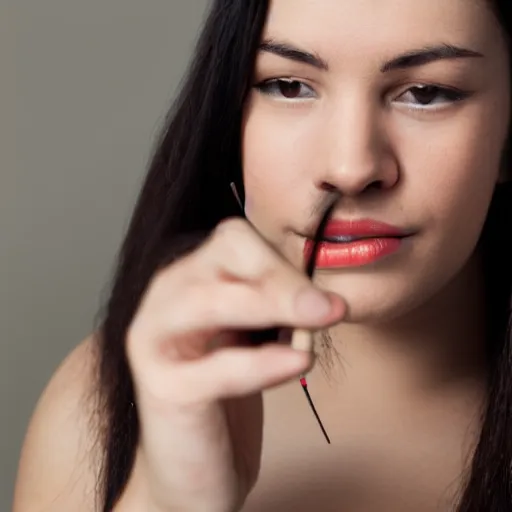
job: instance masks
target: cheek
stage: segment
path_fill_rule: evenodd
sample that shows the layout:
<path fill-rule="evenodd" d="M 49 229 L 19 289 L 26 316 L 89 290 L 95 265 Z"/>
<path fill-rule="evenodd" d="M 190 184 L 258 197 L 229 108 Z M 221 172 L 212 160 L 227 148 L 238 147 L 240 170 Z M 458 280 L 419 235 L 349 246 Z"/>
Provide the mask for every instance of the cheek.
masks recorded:
<path fill-rule="evenodd" d="M 243 129 L 243 160 L 244 172 L 248 180 L 271 180 L 274 184 L 287 183 L 291 180 L 299 180 L 305 168 L 304 162 L 313 157 L 313 140 L 314 128 L 310 122 L 304 122 L 299 112 L 293 112 L 293 107 L 289 108 L 290 112 L 275 113 L 272 108 L 257 105 L 257 100 L 248 114 Z M 288 107 L 280 107 L 283 111 Z"/>
<path fill-rule="evenodd" d="M 468 108 L 450 120 L 437 124 L 419 126 L 406 132 L 407 142 L 402 145 L 402 164 L 405 170 L 407 185 L 411 191 L 411 199 L 424 212 L 425 222 L 439 226 L 463 227 L 470 223 L 477 226 L 483 223 L 488 205 L 499 174 L 500 155 L 504 137 L 503 127 L 482 112 L 485 108 L 476 106 L 472 109 Z"/>
<path fill-rule="evenodd" d="M 263 106 L 255 105 L 249 108 L 244 122 L 242 134 L 242 155 L 243 175 L 246 200 L 246 214 L 251 219 L 269 221 L 273 216 L 274 222 L 284 215 L 293 211 L 293 206 L 304 194 L 304 190 L 310 186 L 311 168 L 318 146 L 314 139 L 315 130 L 311 123 L 298 122 L 301 113 L 289 112 L 273 113 Z"/>
<path fill-rule="evenodd" d="M 417 255 L 424 275 L 435 276 L 446 281 L 461 269 L 476 247 L 499 173 L 500 156 L 506 131 L 496 118 L 488 115 L 489 108 L 481 105 L 469 108 L 449 120 L 429 125 L 418 125 L 407 132 L 407 141 L 402 145 L 401 162 L 405 173 L 404 194 L 404 211 L 409 211 L 419 222 L 419 226 L 424 235 L 421 239 L 421 249 Z"/>
<path fill-rule="evenodd" d="M 278 151 L 279 142 L 272 137 L 272 123 L 266 123 L 255 115 L 249 115 L 243 129 L 242 148 L 242 163 L 245 198 L 245 213 L 248 219 L 259 229 L 263 231 L 270 229 L 275 221 L 276 209 L 275 205 L 279 196 L 283 194 L 283 184 L 286 166 L 283 154 Z"/>

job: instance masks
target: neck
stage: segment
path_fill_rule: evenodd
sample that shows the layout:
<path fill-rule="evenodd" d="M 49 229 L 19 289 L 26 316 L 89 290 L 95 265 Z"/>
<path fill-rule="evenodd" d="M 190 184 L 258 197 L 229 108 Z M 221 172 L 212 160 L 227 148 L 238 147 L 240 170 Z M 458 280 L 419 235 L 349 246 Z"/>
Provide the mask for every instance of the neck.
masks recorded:
<path fill-rule="evenodd" d="M 331 349 L 323 349 L 320 358 L 320 367 L 329 367 L 329 375 L 339 380 L 350 373 L 355 376 L 360 375 L 363 380 L 370 380 L 376 387 L 381 383 L 385 386 L 393 385 L 407 393 L 414 389 L 422 393 L 433 393 L 441 388 L 464 385 L 482 389 L 485 382 L 486 367 L 485 346 L 486 341 L 485 294 L 482 269 L 479 256 L 475 255 L 453 281 L 426 304 L 405 316 L 387 324 L 367 325 L 342 323 L 330 330 Z"/>

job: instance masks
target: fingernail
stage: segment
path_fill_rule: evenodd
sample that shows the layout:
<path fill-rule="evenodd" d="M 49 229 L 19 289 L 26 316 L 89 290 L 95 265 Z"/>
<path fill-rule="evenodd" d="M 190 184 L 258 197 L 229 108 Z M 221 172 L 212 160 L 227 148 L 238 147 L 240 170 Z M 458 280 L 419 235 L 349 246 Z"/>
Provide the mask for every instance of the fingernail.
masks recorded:
<path fill-rule="evenodd" d="M 297 297 L 295 307 L 298 314 L 306 320 L 317 320 L 327 316 L 331 312 L 332 308 L 331 304 L 328 298 L 319 291 L 311 288 L 307 288 L 299 293 Z"/>

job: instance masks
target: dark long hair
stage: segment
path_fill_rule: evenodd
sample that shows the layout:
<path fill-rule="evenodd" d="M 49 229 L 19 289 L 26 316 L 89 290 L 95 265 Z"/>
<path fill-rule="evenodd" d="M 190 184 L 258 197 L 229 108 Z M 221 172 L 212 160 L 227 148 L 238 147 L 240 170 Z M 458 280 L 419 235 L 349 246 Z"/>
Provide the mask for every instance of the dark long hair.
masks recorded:
<path fill-rule="evenodd" d="M 156 148 L 124 241 L 122 245 L 109 299 L 101 315 L 97 338 L 98 358 L 98 399 L 99 435 L 103 458 L 98 491 L 104 512 L 110 511 L 123 492 L 133 467 L 139 432 L 133 385 L 125 351 L 125 335 L 149 281 L 159 266 L 176 256 L 178 249 L 173 243 L 183 233 L 211 230 L 221 219 L 239 214 L 239 209 L 228 185 L 234 180 L 242 194 L 241 171 L 241 130 L 244 101 L 251 83 L 254 60 L 268 10 L 268 0 L 214 0 L 197 44 L 196 52 L 181 90 L 169 114 Z M 489 296 L 493 307 L 489 308 L 494 329 L 489 351 L 492 373 L 482 431 L 459 507 L 460 512 L 503 512 L 512 509 L 512 340 L 508 326 L 510 294 L 512 259 L 507 260 L 503 250 L 503 225 L 510 229 L 512 207 L 505 208 L 512 195 L 500 189 L 493 200 L 482 238 L 488 273 Z M 494 2 L 499 19 L 506 32 L 510 33 L 510 16 L 504 8 L 505 1 Z"/>

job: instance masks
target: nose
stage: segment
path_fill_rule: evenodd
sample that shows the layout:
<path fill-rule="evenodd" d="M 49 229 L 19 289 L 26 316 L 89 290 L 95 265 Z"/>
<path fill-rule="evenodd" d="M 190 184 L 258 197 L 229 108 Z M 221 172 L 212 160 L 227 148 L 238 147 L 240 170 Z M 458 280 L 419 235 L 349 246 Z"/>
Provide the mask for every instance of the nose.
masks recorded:
<path fill-rule="evenodd" d="M 327 132 L 324 140 L 327 144 L 324 153 L 327 157 L 317 179 L 317 186 L 324 190 L 338 189 L 344 196 L 357 196 L 371 189 L 385 190 L 393 188 L 399 181 L 399 165 L 391 147 L 383 119 L 379 117 L 379 110 L 367 103 L 363 106 L 355 100 L 337 112 L 331 112 L 329 122 L 325 125 Z"/>

